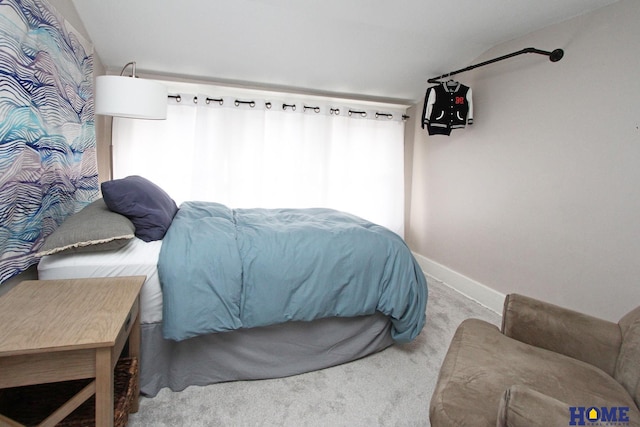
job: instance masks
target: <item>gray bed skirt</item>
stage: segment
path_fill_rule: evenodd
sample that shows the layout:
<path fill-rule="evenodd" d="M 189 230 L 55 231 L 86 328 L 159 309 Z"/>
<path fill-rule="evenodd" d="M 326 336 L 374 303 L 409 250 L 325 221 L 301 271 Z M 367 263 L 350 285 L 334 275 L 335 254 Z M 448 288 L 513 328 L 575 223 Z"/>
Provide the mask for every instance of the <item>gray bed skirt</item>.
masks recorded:
<path fill-rule="evenodd" d="M 141 338 L 140 386 L 142 394 L 151 397 L 155 396 L 161 388 L 168 387 L 174 391 L 180 391 L 191 385 L 207 385 L 226 381 L 263 379 L 289 376 L 321 369 L 351 361 L 379 351 L 393 344 L 390 333 L 390 322 L 386 316 L 378 313 L 374 315 L 351 318 L 330 318 L 307 322 L 293 322 L 265 327 L 205 335 L 178 342 L 162 339 L 162 323 L 143 324 Z"/>

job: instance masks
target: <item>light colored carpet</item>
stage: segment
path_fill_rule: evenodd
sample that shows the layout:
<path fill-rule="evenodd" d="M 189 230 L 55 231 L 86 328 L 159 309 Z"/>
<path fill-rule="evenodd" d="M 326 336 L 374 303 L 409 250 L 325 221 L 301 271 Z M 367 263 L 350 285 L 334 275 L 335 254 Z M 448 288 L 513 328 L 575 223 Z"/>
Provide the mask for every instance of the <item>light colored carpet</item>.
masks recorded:
<path fill-rule="evenodd" d="M 353 426 L 429 426 L 428 415 L 429 403 L 441 364 L 455 330 L 462 320 L 471 317 L 480 318 L 499 325 L 501 316 L 429 277 L 429 296 L 427 310 L 427 324 L 415 341 L 405 345 L 395 345 L 381 352 L 350 363 L 318 371 L 280 379 L 223 383 L 202 387 L 192 386 L 181 392 L 173 392 L 166 388 L 153 398 L 141 398 L 139 413 L 129 415 L 129 427 L 155 426 Z"/>

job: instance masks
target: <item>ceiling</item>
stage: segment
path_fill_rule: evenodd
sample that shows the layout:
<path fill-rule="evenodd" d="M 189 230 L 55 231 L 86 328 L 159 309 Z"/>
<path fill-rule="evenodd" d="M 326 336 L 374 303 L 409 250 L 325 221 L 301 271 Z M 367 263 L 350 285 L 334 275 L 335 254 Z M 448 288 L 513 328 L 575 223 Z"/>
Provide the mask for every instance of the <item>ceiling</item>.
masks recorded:
<path fill-rule="evenodd" d="M 419 99 L 427 85 L 427 78 L 471 65 L 473 60 L 493 46 L 547 26 L 613 3 L 618 0 L 258 0 L 72 0 L 94 45 L 95 52 L 110 72 L 118 72 L 128 61 L 136 60 L 139 72 L 222 82 L 250 84 L 254 86 L 295 89 L 315 93 L 356 95 L 360 97 L 412 101 Z M 548 51 L 561 46 L 534 46 Z"/>

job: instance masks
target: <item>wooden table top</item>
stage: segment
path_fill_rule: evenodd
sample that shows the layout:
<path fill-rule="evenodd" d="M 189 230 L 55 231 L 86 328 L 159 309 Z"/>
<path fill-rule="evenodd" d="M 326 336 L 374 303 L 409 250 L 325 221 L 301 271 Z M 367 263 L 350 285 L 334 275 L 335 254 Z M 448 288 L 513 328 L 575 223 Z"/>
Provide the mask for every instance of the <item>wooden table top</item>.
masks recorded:
<path fill-rule="evenodd" d="M 55 280 L 32 280 L 22 282 L 0 297 L 0 357 L 25 354 L 113 346 L 121 328 L 144 283 L 145 276 Z"/>

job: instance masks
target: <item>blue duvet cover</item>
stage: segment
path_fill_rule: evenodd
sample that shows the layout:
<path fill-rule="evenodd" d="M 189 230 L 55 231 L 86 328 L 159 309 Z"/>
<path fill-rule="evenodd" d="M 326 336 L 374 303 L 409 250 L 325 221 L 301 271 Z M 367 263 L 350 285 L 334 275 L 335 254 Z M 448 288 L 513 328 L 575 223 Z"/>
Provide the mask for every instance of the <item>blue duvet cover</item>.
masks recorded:
<path fill-rule="evenodd" d="M 328 209 L 232 209 L 220 204 L 208 202 L 186 202 L 181 205 L 163 241 L 158 267 L 163 294 L 163 333 L 165 338 L 179 341 L 202 334 L 269 325 L 290 321 L 305 321 L 334 316 L 349 317 L 372 314 L 379 311 L 389 316 L 392 322 L 392 336 L 396 342 L 407 342 L 415 338 L 424 326 L 427 297 L 427 287 L 423 273 L 402 239 L 391 231 L 352 215 Z"/>

